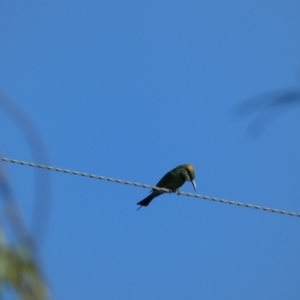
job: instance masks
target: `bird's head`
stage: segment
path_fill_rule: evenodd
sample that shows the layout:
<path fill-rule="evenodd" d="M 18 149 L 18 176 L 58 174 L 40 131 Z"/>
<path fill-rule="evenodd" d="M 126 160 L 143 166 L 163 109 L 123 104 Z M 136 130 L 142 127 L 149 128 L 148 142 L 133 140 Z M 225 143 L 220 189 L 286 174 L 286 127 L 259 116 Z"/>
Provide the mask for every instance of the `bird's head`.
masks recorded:
<path fill-rule="evenodd" d="M 186 179 L 186 180 L 191 182 L 194 188 L 195 191 L 196 189 L 196 184 L 194 180 L 195 178 L 195 172 L 194 167 L 190 164 L 187 164 L 183 165 L 184 172 L 184 175 Z"/>

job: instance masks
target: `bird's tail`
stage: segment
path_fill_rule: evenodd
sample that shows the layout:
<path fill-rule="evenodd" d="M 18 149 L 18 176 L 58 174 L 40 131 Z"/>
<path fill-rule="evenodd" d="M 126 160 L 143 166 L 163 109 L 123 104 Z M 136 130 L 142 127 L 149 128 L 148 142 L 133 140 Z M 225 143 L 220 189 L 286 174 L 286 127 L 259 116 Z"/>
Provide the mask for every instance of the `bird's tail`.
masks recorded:
<path fill-rule="evenodd" d="M 151 194 L 149 196 L 137 203 L 137 205 L 139 205 L 141 206 L 137 209 L 139 209 L 143 206 L 148 206 L 151 201 L 156 197 L 159 196 L 154 193 Z"/>

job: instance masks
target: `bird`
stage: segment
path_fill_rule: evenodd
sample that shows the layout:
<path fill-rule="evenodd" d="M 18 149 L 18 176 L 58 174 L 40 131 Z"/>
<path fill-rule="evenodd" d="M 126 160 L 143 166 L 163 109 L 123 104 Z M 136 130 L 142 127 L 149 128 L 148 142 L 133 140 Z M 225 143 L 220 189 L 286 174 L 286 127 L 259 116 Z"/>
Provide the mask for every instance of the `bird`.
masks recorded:
<path fill-rule="evenodd" d="M 196 184 L 194 180 L 195 176 L 195 172 L 194 167 L 190 164 L 182 164 L 173 169 L 164 175 L 161 179 L 156 185 L 156 187 L 168 189 L 174 192 L 180 188 L 186 181 L 190 181 L 192 184 L 195 190 L 196 190 Z M 152 193 L 144 199 L 136 204 L 141 206 L 136 210 L 138 210 L 143 206 L 148 206 L 151 201 L 156 197 L 164 193 L 166 193 L 165 192 L 152 189 Z"/>

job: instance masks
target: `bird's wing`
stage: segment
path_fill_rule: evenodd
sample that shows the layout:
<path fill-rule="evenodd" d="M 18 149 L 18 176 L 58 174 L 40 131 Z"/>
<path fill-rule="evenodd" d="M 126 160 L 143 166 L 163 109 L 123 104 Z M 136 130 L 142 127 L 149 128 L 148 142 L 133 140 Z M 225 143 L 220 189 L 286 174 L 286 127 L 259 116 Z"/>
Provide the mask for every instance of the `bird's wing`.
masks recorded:
<path fill-rule="evenodd" d="M 157 184 L 156 186 L 158 187 L 167 188 L 168 188 L 168 186 L 175 178 L 175 174 L 172 172 L 167 172 L 169 173 L 165 174 Z"/>

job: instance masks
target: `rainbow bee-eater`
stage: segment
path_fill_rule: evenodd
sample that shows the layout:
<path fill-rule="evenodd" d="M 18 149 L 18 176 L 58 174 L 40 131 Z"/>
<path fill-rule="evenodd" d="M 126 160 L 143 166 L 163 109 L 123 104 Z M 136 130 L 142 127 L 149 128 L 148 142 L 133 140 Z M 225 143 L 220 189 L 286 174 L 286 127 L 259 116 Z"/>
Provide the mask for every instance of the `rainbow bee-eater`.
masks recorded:
<path fill-rule="evenodd" d="M 174 192 L 180 188 L 186 181 L 190 181 L 192 184 L 195 190 L 196 190 L 196 184 L 194 180 L 195 176 L 195 172 L 194 167 L 190 164 L 182 164 L 173 169 L 164 175 L 161 179 L 156 185 L 156 187 L 165 188 L 170 190 Z M 137 205 L 140 205 L 139 209 L 143 206 L 148 206 L 151 201 L 156 197 L 166 192 L 155 190 L 153 189 L 151 194 L 149 196 L 137 203 Z"/>

